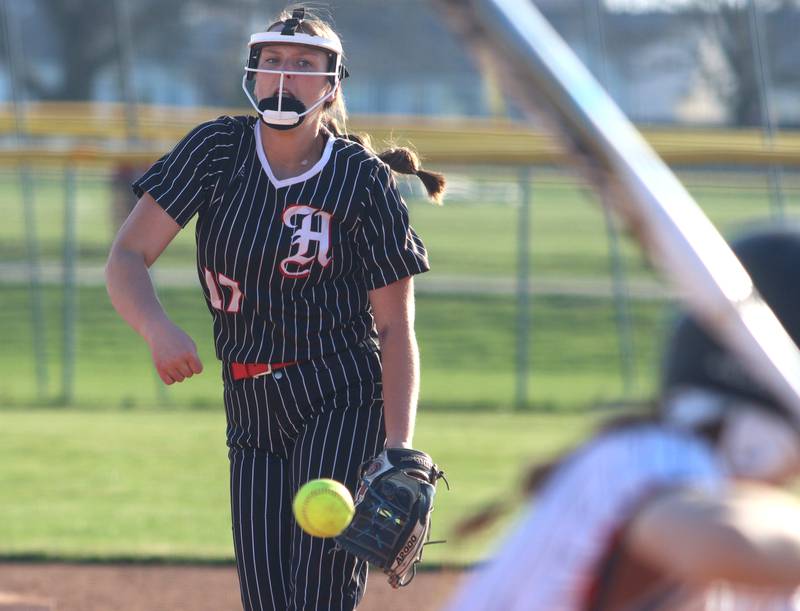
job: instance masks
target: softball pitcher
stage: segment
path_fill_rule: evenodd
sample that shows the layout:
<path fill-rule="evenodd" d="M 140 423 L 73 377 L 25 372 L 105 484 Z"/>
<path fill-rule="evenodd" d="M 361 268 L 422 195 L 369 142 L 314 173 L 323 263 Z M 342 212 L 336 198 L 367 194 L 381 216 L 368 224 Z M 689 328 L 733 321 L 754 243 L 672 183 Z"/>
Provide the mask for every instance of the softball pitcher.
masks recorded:
<path fill-rule="evenodd" d="M 800 582 L 800 502 L 779 488 L 800 474 L 800 425 L 790 411 L 754 382 L 735 357 L 723 349 L 687 316 L 677 326 L 667 351 L 663 393 L 657 414 L 614 422 L 576 450 L 531 474 L 536 496 L 495 557 L 469 578 L 447 609 L 451 611 L 667 611 L 771 611 L 799 609 L 795 594 Z M 796 342 L 800 339 L 800 231 L 797 227 L 754 232 L 734 245 L 734 250 L 754 280 L 754 284 Z"/>
<path fill-rule="evenodd" d="M 212 319 L 217 358 L 222 360 L 229 454 L 233 536 L 243 605 L 246 610 L 353 609 L 365 593 L 367 563 L 334 546 L 333 541 L 304 535 L 292 518 L 291 502 L 297 489 L 309 479 L 327 477 L 342 481 L 355 492 L 361 464 L 386 448 L 406 448 L 411 446 L 418 389 L 418 356 L 414 330 L 413 276 L 429 269 L 424 245 L 409 224 L 408 211 L 397 190 L 392 170 L 419 176 L 437 202 L 445 184 L 442 176 L 420 170 L 415 155 L 403 148 L 377 155 L 359 138 L 342 132 L 345 110 L 340 81 L 347 76 L 340 39 L 327 24 L 297 8 L 251 38 L 242 86 L 257 116 L 224 117 L 199 125 L 133 184 L 140 200 L 113 243 L 107 266 L 107 288 L 117 312 L 148 342 L 157 372 L 167 385 L 203 371 L 193 339 L 172 323 L 158 301 L 147 270 L 181 229 L 196 215 L 197 272 Z"/>

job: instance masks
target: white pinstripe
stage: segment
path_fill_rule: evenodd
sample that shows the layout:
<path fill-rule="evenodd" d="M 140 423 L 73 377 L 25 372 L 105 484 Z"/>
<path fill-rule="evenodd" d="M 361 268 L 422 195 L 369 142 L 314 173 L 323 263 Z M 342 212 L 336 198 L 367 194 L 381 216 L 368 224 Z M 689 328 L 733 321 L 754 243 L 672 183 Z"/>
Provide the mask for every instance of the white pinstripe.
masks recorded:
<path fill-rule="evenodd" d="M 265 206 L 260 208 L 255 206 L 250 209 L 246 223 L 248 226 L 251 225 L 250 214 L 257 214 L 258 216 L 255 227 L 255 232 L 257 233 L 266 210 Z M 238 268 L 239 253 L 242 251 L 242 241 L 245 235 L 242 231 L 239 235 L 239 244 L 236 249 L 236 254 L 233 263 L 233 270 Z M 242 351 L 248 346 L 247 342 L 241 341 L 239 350 L 236 352 L 235 359 L 238 361 L 247 361 L 241 357 Z M 246 276 L 242 278 L 243 285 L 241 290 L 247 295 L 252 294 L 247 283 L 250 278 Z M 247 268 L 250 269 L 251 256 L 256 245 L 254 240 L 247 253 Z M 250 325 L 251 330 L 250 337 L 255 337 L 253 326 L 254 318 L 252 318 Z M 256 178 L 256 191 L 261 177 Z M 249 345 L 251 350 L 254 344 L 251 342 Z M 236 343 L 236 335 L 234 332 L 234 343 Z M 273 217 L 271 215 L 270 222 L 271 226 Z M 233 228 L 231 228 L 231 233 L 233 232 Z M 246 329 L 244 333 L 246 336 Z"/>
<path fill-rule="evenodd" d="M 278 604 L 275 598 L 275 586 L 272 581 L 273 571 L 268 570 L 266 573 L 268 584 L 268 590 L 273 609 L 278 608 Z M 264 543 L 267 551 L 270 547 L 268 521 L 268 510 L 267 503 L 265 503 L 263 512 L 264 516 L 264 527 L 265 539 Z M 277 489 L 273 486 L 270 486 L 269 477 L 270 472 L 267 468 L 265 472 L 264 490 Z M 283 502 L 283 471 L 281 471 L 281 481 L 278 487 L 281 491 L 281 505 Z M 258 565 L 254 557 L 254 573 L 258 575 Z M 285 583 L 282 578 L 281 583 L 282 592 L 286 592 Z M 280 570 L 278 572 L 281 576 L 283 573 L 283 567 L 281 562 Z M 283 529 L 278 529 L 279 537 Z M 280 539 L 278 545 L 280 550 Z M 254 553 L 256 548 L 254 543 Z M 252 497 L 256 496 L 253 492 Z M 255 512 L 252 513 L 255 517 Z M 282 555 L 279 557 L 282 559 Z"/>
<path fill-rule="evenodd" d="M 243 524 L 242 506 L 241 503 L 242 496 L 241 483 L 244 479 L 243 476 L 244 460 L 240 460 L 240 470 L 238 478 L 239 486 L 237 497 L 239 499 L 238 510 L 238 515 L 239 523 Z M 247 601 L 249 604 L 250 608 L 253 608 L 252 600 L 250 596 L 250 588 L 247 582 L 247 572 L 240 572 L 240 579 L 244 579 L 244 584 L 243 593 L 247 592 Z M 237 564 L 247 565 L 244 557 L 239 557 Z M 240 538 L 240 546 L 243 551 L 244 548 L 244 541 Z M 242 532 L 240 529 L 240 536 Z"/>
<path fill-rule="evenodd" d="M 255 529 L 251 528 L 252 550 L 253 569 L 252 574 L 254 574 L 256 591 L 258 594 L 259 607 L 263 611 L 262 596 L 261 588 L 258 576 L 259 572 L 257 569 L 259 563 L 256 558 L 256 550 L 259 546 L 255 539 Z M 254 502 L 255 498 L 255 455 L 253 461 L 253 465 L 251 469 L 251 482 L 250 480 L 251 489 L 249 494 L 250 502 L 250 516 L 255 516 L 255 510 Z M 270 586 L 270 597 L 272 590 Z M 267 574 L 269 577 L 269 570 Z"/>
<path fill-rule="evenodd" d="M 301 302 L 298 300 L 293 300 L 292 302 L 294 314 L 292 317 L 292 322 L 295 337 L 299 337 L 298 318 L 298 308 Z M 321 172 L 315 178 L 313 190 L 308 201 L 313 201 L 317 193 L 321 180 L 320 182 Z M 299 195 L 297 199 L 299 201 L 307 201 L 306 197 L 304 196 L 305 186 L 311 183 L 305 183 L 302 187 Z M 310 276 L 302 279 L 303 289 L 310 283 Z M 284 289 L 285 278 L 283 278 L 281 282 L 281 289 Z M 310 335 L 307 328 L 306 337 L 310 337 Z"/>
<path fill-rule="evenodd" d="M 309 554 L 306 561 L 305 576 L 306 587 L 303 591 L 303 606 L 306 606 L 306 602 L 313 593 L 309 593 L 308 586 L 311 581 L 309 578 L 312 558 L 311 554 Z M 320 419 L 314 419 L 314 432 L 311 439 L 313 447 L 319 447 L 318 444 L 314 444 L 313 441 L 316 437 L 321 424 Z M 321 448 L 323 456 L 327 440 L 327 435 L 330 425 L 330 420 L 326 419 L 325 430 L 325 435 L 323 435 Z M 311 465 L 310 462 L 306 480 L 317 478 L 320 474 L 319 470 L 311 471 Z M 313 606 L 318 609 L 318 599 Z M 320 569 L 322 558 L 320 553 L 319 563 Z M 316 542 L 311 539 L 313 546 Z M 319 588 L 316 593 L 319 594 Z M 318 570 L 316 574 L 320 574 Z"/>
<path fill-rule="evenodd" d="M 218 353 L 223 352 L 227 344 L 227 339 L 231 333 L 225 333 L 225 338 L 223 341 L 223 329 L 227 328 L 233 318 L 227 317 L 220 318 L 219 329 L 215 336 L 215 344 L 218 348 Z M 219 256 L 218 251 L 222 232 L 218 232 L 214 240 L 214 255 L 212 259 L 207 259 L 202 262 L 205 267 L 209 261 L 219 261 Z M 228 216 L 233 210 L 234 214 L 234 221 L 240 209 L 232 207 L 228 207 L 221 221 L 221 226 L 226 227 L 230 227 L 234 224 L 228 220 Z M 242 182 L 235 192 L 234 197 L 238 197 L 242 187 L 247 190 L 247 182 Z M 248 155 L 251 159 L 254 155 Z M 244 163 L 247 163 L 247 156 Z M 231 272 L 227 269 L 223 271 Z M 198 249 L 199 247 L 199 238 L 198 240 Z"/>
<path fill-rule="evenodd" d="M 344 419 L 339 424 L 339 432 L 337 437 L 336 450 L 333 454 L 333 462 L 331 465 L 332 472 L 336 473 L 336 464 L 337 460 L 340 455 L 338 453 L 342 438 L 344 425 Z M 317 574 L 322 574 L 323 570 L 323 564 L 322 559 L 320 557 L 317 568 Z M 319 597 L 320 593 L 318 589 L 315 604 L 318 609 L 320 602 Z M 333 565 L 330 565 L 331 579 L 330 584 L 336 583 L 332 580 L 333 575 Z M 329 595 L 329 599 L 333 594 L 333 588 Z M 351 431 L 351 434 L 355 434 L 355 431 Z M 351 445 L 350 451 L 352 451 L 352 443 Z"/>
<path fill-rule="evenodd" d="M 169 200 L 179 200 L 188 187 L 195 182 L 201 182 L 205 177 L 205 175 L 198 179 L 196 173 L 200 165 L 194 166 L 192 173 L 188 178 L 182 176 L 183 171 L 186 167 L 195 151 L 199 150 L 208 140 L 216 137 L 224 132 L 215 131 L 200 141 L 187 157 L 185 162 L 179 171 L 175 173 L 170 187 L 164 192 L 164 196 Z M 176 195 L 171 195 L 171 191 L 179 180 L 184 182 L 184 186 Z M 199 191 L 189 199 L 189 203 L 183 208 L 177 211 L 177 215 L 181 215 L 199 193 Z M 169 175 L 171 164 L 165 168 L 166 175 Z M 156 184 L 152 188 L 162 187 L 163 181 Z"/>
<path fill-rule="evenodd" d="M 244 211 L 245 217 L 245 222 L 238 222 L 239 214 L 243 211 L 243 207 L 236 207 L 232 221 L 228 226 L 228 230 L 223 250 L 226 254 L 226 259 L 221 270 L 218 265 L 213 266 L 219 271 L 221 271 L 230 277 L 238 280 L 241 282 L 246 282 L 246 278 L 242 275 L 236 273 L 239 250 L 241 243 L 241 233 L 239 243 L 234 254 L 233 265 L 229 266 L 229 252 L 231 239 L 233 235 L 233 228 L 237 226 L 247 226 L 252 208 Z M 239 326 L 237 317 L 233 316 L 217 316 L 221 319 L 233 329 L 233 333 L 228 332 L 227 337 L 221 348 L 224 352 L 231 338 L 235 346 L 237 343 Z M 245 292 L 243 302 L 248 299 L 247 293 Z"/>
<path fill-rule="evenodd" d="M 262 311 L 261 306 L 261 299 L 262 295 L 261 284 L 261 280 L 264 276 L 263 271 L 263 266 L 266 259 L 266 254 L 267 242 L 266 239 L 262 245 L 261 255 L 259 259 L 258 271 L 256 277 L 256 308 L 253 314 L 254 321 L 256 312 Z M 256 357 L 252 354 L 253 349 L 257 347 L 255 343 L 250 345 L 246 355 L 247 362 Z M 273 214 L 270 219 L 270 222 L 267 228 L 268 233 L 273 233 L 273 224 L 277 215 Z M 270 266 L 270 283 L 272 278 L 272 273 L 274 273 L 274 262 Z M 267 306 L 267 311 L 271 310 L 271 302 Z M 255 337 L 255 332 L 253 331 L 251 336 Z M 267 187 L 269 193 L 270 186 Z M 271 293 L 267 296 L 271 298 Z"/>

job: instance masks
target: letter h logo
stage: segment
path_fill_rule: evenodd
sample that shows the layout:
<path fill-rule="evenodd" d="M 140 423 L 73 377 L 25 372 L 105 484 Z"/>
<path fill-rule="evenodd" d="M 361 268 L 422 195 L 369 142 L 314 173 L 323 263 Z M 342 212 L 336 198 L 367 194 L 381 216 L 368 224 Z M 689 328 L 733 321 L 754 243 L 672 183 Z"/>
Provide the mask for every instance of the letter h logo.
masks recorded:
<path fill-rule="evenodd" d="M 306 205 L 292 205 L 283 212 L 282 220 L 286 226 L 295 230 L 292 234 L 291 246 L 293 250 L 292 254 L 280 261 L 279 270 L 285 276 L 291 278 L 302 278 L 310 275 L 310 266 L 315 258 L 324 268 L 332 261 L 329 256 L 330 242 L 330 214 Z M 309 254 L 313 241 L 318 244 L 316 255 Z M 317 228 L 313 228 L 313 219 L 318 219 Z M 295 269 L 290 269 L 290 264 Z"/>

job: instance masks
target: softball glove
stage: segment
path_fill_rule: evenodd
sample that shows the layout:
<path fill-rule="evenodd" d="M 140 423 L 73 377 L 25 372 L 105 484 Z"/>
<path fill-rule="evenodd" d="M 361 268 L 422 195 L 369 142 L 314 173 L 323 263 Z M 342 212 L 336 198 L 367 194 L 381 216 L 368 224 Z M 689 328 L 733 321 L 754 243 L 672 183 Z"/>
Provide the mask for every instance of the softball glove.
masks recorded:
<path fill-rule="evenodd" d="M 430 519 L 437 480 L 445 476 L 426 453 L 412 449 L 390 448 L 364 464 L 355 500 L 355 513 L 350 525 L 335 539 L 339 547 L 383 570 L 391 586 L 395 588 L 407 585 L 413 579 L 417 564 L 421 559 L 423 546 L 428 542 L 430 531 Z"/>

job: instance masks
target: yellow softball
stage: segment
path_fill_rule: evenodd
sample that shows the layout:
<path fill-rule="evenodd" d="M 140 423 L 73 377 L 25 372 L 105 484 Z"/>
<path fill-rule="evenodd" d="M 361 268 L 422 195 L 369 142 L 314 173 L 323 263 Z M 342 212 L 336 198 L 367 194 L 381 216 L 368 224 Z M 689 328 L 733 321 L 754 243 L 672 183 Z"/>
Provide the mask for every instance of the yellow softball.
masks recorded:
<path fill-rule="evenodd" d="M 300 488 L 293 501 L 293 512 L 296 520 L 302 529 L 310 535 L 323 538 L 337 536 L 348 526 L 354 514 L 354 505 L 352 496 L 348 489 L 337 480 L 323 478 L 308 481 Z"/>

